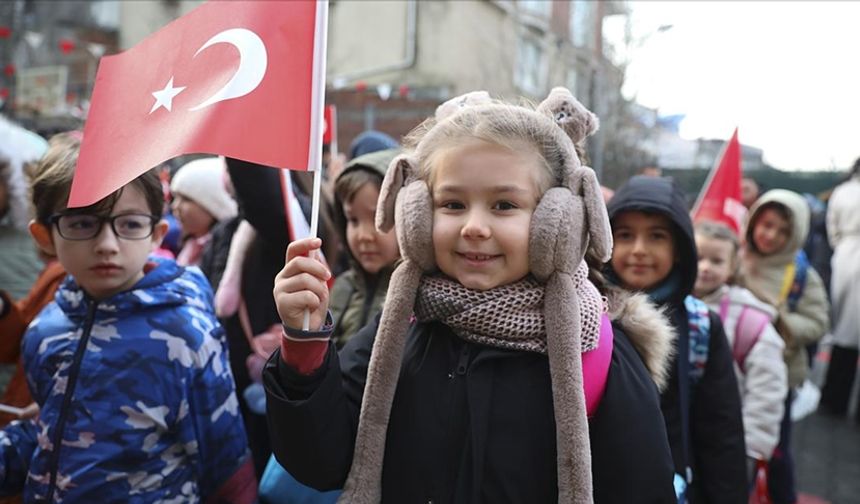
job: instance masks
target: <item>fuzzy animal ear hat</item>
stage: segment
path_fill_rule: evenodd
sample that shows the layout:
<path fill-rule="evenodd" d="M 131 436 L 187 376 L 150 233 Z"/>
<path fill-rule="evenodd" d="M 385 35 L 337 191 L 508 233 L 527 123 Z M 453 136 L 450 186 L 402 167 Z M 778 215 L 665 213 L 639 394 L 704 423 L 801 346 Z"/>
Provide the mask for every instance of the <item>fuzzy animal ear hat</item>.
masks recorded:
<path fill-rule="evenodd" d="M 583 386 L 581 352 L 596 348 L 604 302 L 595 286 L 588 281 L 584 255 L 588 249 L 603 262 L 610 258 L 612 243 L 610 227 L 601 191 L 594 172 L 580 163 L 574 145 L 598 129 L 598 120 L 564 88 L 555 88 L 536 109 L 494 102 L 486 92 L 473 92 L 453 99 L 439 106 L 413 151 L 394 158 L 383 183 L 375 222 L 383 233 L 395 225 L 403 261 L 393 274 L 370 360 L 351 469 L 339 502 L 370 504 L 381 501 L 381 482 L 387 427 L 411 317 L 423 276 L 437 271 L 432 244 L 433 203 L 426 176 L 419 172 L 422 163 L 462 125 L 480 139 L 483 131 L 498 129 L 540 149 L 554 176 L 553 186 L 541 196 L 531 221 L 529 244 L 530 273 L 544 286 L 543 312 L 553 392 L 557 442 L 559 503 L 589 503 L 593 501 L 590 447 Z"/>

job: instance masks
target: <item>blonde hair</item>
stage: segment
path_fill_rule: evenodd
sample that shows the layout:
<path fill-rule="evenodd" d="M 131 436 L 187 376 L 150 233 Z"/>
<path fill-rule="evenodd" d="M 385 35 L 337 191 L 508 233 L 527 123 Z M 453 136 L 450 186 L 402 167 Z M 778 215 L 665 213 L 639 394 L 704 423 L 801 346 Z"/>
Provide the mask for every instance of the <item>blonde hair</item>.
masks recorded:
<path fill-rule="evenodd" d="M 404 143 L 407 148 L 415 152 L 419 178 L 426 181 L 432 187 L 434 170 L 453 152 L 459 149 L 482 145 L 500 148 L 515 154 L 529 152 L 534 154 L 541 169 L 536 181 L 539 195 L 559 183 L 557 172 L 552 166 L 562 166 L 568 147 L 557 143 L 559 128 L 553 121 L 534 121 L 532 115 L 541 115 L 531 103 L 520 106 L 494 100 L 492 106 L 476 107 L 441 120 L 432 117 L 427 119 L 406 136 Z M 529 114 L 523 114 L 523 108 L 528 110 Z"/>

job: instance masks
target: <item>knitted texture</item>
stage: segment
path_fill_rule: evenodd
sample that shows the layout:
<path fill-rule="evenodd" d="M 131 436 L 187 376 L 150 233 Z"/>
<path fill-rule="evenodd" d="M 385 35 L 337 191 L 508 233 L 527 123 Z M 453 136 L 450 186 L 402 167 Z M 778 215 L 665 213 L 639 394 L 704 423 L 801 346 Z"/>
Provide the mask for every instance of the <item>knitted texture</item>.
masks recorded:
<path fill-rule="evenodd" d="M 424 276 L 418 292 L 415 313 L 418 322 L 439 321 L 447 325 L 460 337 L 468 341 L 488 346 L 547 354 L 547 336 L 543 313 L 545 287 L 530 275 L 517 282 L 485 291 L 472 290 L 443 275 Z M 587 279 L 587 267 L 583 261 L 574 276 L 574 284 L 582 304 L 582 333 L 581 352 L 587 352 L 597 347 L 599 337 L 600 315 L 604 312 L 603 299 L 595 287 Z"/>

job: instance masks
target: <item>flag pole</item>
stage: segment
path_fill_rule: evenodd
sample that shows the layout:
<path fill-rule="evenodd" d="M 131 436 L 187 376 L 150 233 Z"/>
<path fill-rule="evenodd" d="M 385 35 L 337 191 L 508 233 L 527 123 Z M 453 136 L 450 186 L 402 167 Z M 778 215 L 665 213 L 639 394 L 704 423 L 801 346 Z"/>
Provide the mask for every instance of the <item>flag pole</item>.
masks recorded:
<path fill-rule="evenodd" d="M 732 140 L 738 133 L 738 127 L 736 127 L 731 137 L 723 145 L 719 154 L 716 158 L 713 165 L 708 174 L 704 183 L 690 212 L 690 216 L 695 216 L 712 181 L 721 163 Z"/>
<path fill-rule="evenodd" d="M 325 94 L 325 80 L 327 39 L 328 0 L 317 1 L 316 22 L 314 45 L 313 96 L 312 100 L 311 135 L 308 170 L 313 170 L 314 175 L 310 232 L 310 237 L 316 237 L 318 233 L 319 207 L 322 173 L 323 169 L 321 161 L 323 113 Z M 310 311 L 306 308 L 303 318 L 303 330 L 307 332 L 310 328 Z"/>

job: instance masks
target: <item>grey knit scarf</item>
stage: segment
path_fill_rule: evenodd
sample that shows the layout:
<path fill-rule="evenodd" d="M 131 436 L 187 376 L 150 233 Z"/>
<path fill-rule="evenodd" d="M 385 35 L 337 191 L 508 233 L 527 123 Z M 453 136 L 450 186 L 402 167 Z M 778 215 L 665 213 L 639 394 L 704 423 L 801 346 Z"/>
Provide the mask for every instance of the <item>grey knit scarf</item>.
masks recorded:
<path fill-rule="evenodd" d="M 530 275 L 516 282 L 484 291 L 473 290 L 444 275 L 430 275 L 422 278 L 416 301 L 415 314 L 418 322 L 439 321 L 450 327 L 458 336 L 468 341 L 493 347 L 547 354 L 546 328 L 543 315 L 544 287 Z M 586 317 L 588 325 L 583 332 L 582 351 L 586 352 L 596 348 L 599 331 L 599 317 Z M 576 286 L 581 290 L 587 269 L 575 276 Z M 595 288 L 595 293 L 589 292 L 585 297 L 603 304 Z"/>

